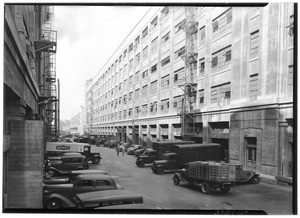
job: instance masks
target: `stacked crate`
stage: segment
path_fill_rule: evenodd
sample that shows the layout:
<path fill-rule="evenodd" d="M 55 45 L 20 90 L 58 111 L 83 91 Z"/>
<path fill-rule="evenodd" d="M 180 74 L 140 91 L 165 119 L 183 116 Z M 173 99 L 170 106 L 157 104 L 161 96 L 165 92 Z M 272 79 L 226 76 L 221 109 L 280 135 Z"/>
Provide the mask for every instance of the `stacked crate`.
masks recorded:
<path fill-rule="evenodd" d="M 190 178 L 197 179 L 201 179 L 206 180 L 207 178 L 207 170 L 206 165 L 207 167 L 208 162 L 199 161 L 195 161 L 188 164 L 188 177 Z"/>
<path fill-rule="evenodd" d="M 229 181 L 229 171 L 230 167 L 228 164 L 222 163 L 213 162 L 209 162 L 209 165 L 207 166 L 208 170 L 207 169 L 208 180 L 220 182 L 224 182 Z"/>
<path fill-rule="evenodd" d="M 229 165 L 228 163 L 208 162 L 200 161 L 196 161 L 194 162 L 190 162 L 188 165 L 188 177 L 194 179 L 206 180 L 220 182 L 235 181 L 236 179 L 236 175 L 237 169 L 236 171 L 236 166 Z"/>

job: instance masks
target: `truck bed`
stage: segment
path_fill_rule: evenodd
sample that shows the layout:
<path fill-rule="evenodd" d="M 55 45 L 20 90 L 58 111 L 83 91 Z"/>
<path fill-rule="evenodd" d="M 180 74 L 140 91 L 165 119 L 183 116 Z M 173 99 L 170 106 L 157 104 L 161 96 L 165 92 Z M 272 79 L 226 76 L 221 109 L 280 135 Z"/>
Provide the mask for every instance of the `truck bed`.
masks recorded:
<path fill-rule="evenodd" d="M 201 161 L 193 161 L 195 162 L 190 162 L 188 165 L 188 177 L 192 179 L 203 180 L 217 182 L 232 182 L 236 181 L 237 173 L 237 166 L 235 165 L 231 165 L 227 163 L 223 163 L 208 161 L 209 162 Z"/>

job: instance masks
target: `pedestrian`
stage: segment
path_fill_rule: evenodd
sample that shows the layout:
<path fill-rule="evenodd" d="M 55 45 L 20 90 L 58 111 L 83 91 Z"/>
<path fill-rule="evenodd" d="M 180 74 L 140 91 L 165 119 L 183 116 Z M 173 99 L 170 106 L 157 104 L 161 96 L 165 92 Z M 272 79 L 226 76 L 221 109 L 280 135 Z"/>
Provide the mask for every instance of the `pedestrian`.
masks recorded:
<path fill-rule="evenodd" d="M 122 151 L 122 155 L 125 156 L 124 154 L 125 152 L 125 147 L 123 145 Z"/>
<path fill-rule="evenodd" d="M 120 148 L 119 150 L 119 145 L 116 146 L 117 156 L 119 156 Z"/>

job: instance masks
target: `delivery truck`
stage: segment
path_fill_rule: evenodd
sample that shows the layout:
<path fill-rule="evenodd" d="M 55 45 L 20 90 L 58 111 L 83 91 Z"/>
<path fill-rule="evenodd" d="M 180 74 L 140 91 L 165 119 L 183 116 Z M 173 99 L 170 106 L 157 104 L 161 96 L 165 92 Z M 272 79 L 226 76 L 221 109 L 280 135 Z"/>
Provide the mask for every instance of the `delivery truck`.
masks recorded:
<path fill-rule="evenodd" d="M 210 193 L 214 190 L 221 189 L 219 190 L 225 193 L 229 192 L 231 187 L 236 181 L 237 172 L 238 172 L 237 166 L 226 163 L 198 161 L 193 161 L 195 162 L 190 162 L 186 164 L 185 168 L 182 169 L 173 176 L 173 181 L 175 185 L 179 185 L 180 182 L 187 183 L 190 185 L 198 185 L 201 187 L 201 191 L 206 194 Z"/>
<path fill-rule="evenodd" d="M 152 148 L 154 149 L 152 151 L 146 152 L 142 155 L 137 158 L 136 161 L 136 165 L 139 167 L 144 167 L 146 163 L 147 164 L 152 164 L 155 160 L 159 160 L 162 159 L 163 154 L 171 151 L 171 146 L 183 144 L 192 144 L 195 142 L 191 141 L 164 141 L 162 142 L 153 142 Z"/>
<path fill-rule="evenodd" d="M 102 159 L 100 153 L 100 147 L 94 145 L 90 145 L 86 143 L 76 143 L 56 142 L 48 142 L 47 145 L 47 149 L 46 147 L 47 155 L 45 156 L 60 156 L 64 153 L 69 152 L 76 152 L 81 153 L 81 154 L 86 156 L 87 160 L 91 160 L 92 162 L 93 163 L 98 164 L 100 163 L 100 159 Z"/>
<path fill-rule="evenodd" d="M 151 168 L 153 172 L 158 174 L 162 174 L 166 172 L 173 172 L 179 169 L 184 168 L 186 163 L 194 161 L 215 161 L 220 162 L 220 155 L 221 145 L 216 143 L 205 143 L 203 144 L 190 144 L 172 145 L 170 148 L 170 152 L 164 153 L 161 160 L 154 161 Z"/>

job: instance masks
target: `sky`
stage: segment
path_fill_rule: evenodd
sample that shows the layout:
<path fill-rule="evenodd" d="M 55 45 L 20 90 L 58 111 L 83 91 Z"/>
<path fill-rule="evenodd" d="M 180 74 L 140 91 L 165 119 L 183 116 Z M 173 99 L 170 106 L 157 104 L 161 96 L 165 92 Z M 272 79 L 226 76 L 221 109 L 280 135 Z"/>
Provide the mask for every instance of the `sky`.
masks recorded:
<path fill-rule="evenodd" d="M 55 6 L 52 27 L 52 29 L 57 31 L 56 73 L 56 77 L 60 80 L 60 120 L 69 120 L 74 114 L 80 110 L 80 105 L 84 106 L 84 86 L 87 79 L 94 77 L 134 27 L 150 8 L 149 7 L 127 6 Z"/>

